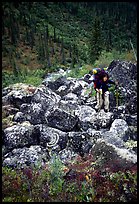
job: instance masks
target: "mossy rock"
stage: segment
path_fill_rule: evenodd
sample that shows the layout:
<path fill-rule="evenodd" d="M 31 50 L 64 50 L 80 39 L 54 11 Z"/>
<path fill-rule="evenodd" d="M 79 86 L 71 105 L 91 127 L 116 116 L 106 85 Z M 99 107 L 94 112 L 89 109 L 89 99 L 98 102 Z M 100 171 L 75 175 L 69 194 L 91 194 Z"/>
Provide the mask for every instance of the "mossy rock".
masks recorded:
<path fill-rule="evenodd" d="M 12 121 L 14 116 L 15 115 L 10 115 L 7 117 L 2 119 L 2 129 L 5 129 L 18 123 Z"/>

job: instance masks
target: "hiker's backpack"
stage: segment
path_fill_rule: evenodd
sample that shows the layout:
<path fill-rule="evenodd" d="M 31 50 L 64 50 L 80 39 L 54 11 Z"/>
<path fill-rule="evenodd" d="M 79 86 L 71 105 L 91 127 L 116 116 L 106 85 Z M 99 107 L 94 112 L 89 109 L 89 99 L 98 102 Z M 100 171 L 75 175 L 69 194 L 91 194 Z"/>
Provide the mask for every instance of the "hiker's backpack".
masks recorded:
<path fill-rule="evenodd" d="M 98 81 L 102 81 L 103 76 L 106 72 L 107 74 L 106 69 L 106 68 L 101 69 L 103 68 L 93 68 L 93 72 L 92 70 L 94 77 L 94 89 L 96 89 L 96 86 Z"/>

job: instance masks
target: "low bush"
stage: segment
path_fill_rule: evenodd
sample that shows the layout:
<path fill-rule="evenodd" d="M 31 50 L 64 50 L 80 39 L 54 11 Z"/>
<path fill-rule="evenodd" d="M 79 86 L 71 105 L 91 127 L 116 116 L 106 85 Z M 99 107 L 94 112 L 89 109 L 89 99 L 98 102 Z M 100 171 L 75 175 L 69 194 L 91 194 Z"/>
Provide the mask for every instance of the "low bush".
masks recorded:
<path fill-rule="evenodd" d="M 68 202 L 127 202 L 131 201 L 136 202 L 137 200 L 137 170 L 136 166 L 129 169 L 117 170 L 112 171 L 112 169 L 104 167 L 100 169 L 96 169 L 92 156 L 90 156 L 85 160 L 79 157 L 76 162 L 69 163 L 67 167 L 63 165 L 61 161 L 58 157 L 54 156 L 50 162 L 41 167 L 39 164 L 38 167 L 27 167 L 21 170 L 13 169 L 6 167 L 2 167 L 2 201 L 5 202 Z"/>
<path fill-rule="evenodd" d="M 43 79 L 42 78 L 45 73 L 45 70 L 40 69 L 31 71 L 32 70 L 27 70 L 25 69 L 21 71 L 20 72 L 16 77 L 13 73 L 5 71 L 2 72 L 2 86 L 3 88 L 15 83 L 23 83 L 30 84 L 36 86 L 40 85 Z"/>

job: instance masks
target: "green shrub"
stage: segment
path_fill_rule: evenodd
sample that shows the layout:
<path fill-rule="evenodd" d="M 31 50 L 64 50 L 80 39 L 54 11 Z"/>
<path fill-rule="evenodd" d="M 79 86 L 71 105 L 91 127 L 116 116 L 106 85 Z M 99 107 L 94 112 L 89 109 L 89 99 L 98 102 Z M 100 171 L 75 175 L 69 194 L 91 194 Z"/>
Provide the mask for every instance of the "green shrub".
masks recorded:
<path fill-rule="evenodd" d="M 117 60 L 130 61 L 134 63 L 135 61 L 133 51 L 122 52 L 122 53 L 119 52 L 114 49 L 110 52 L 104 51 L 101 52 L 101 56 L 100 54 L 98 61 L 97 59 L 93 65 L 95 67 L 108 67 L 110 63 L 114 60 Z"/>
<path fill-rule="evenodd" d="M 95 165 L 93 157 L 88 156 L 88 160 L 84 160 L 80 158 L 75 162 L 68 163 L 68 169 L 72 171 L 65 174 L 64 171 L 65 166 L 62 163 L 60 159 L 54 155 L 51 161 L 42 167 L 39 165 L 35 167 L 27 167 L 21 170 L 13 169 L 6 167 L 2 167 L 2 201 L 5 202 L 59 202 L 57 201 L 66 202 L 67 200 L 71 202 L 127 202 L 131 201 L 136 202 L 137 200 L 137 167 L 135 166 L 128 169 L 116 170 L 116 168 L 112 169 L 109 165 L 101 167 L 99 170 Z"/>
<path fill-rule="evenodd" d="M 30 84 L 36 86 L 40 85 L 43 79 L 42 80 L 42 76 L 45 74 L 45 70 L 40 69 L 31 71 L 32 70 L 23 69 L 25 70 L 20 71 L 20 73 L 17 77 L 12 73 L 4 71 L 2 73 L 2 87 L 6 87 L 12 84 L 17 83 L 25 83 Z"/>

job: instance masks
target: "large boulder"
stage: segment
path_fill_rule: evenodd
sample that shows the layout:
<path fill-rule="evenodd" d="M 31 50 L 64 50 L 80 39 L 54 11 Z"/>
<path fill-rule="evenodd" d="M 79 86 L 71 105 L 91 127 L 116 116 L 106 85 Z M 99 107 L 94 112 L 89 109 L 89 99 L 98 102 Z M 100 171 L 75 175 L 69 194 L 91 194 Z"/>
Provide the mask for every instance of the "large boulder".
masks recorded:
<path fill-rule="evenodd" d="M 30 145 L 34 145 L 37 144 L 38 140 L 36 135 L 34 133 L 34 127 L 31 125 L 25 125 L 19 124 L 21 125 L 14 125 L 5 129 L 4 132 L 4 144 L 8 149 L 19 148 L 17 147 L 22 147 Z"/>
<path fill-rule="evenodd" d="M 90 151 L 90 152 L 93 156 L 96 162 L 96 165 L 100 167 L 111 168 L 115 171 L 121 170 L 131 167 L 135 164 L 137 163 L 137 155 L 131 152 L 125 148 L 119 148 L 114 145 L 111 144 L 102 139 L 98 139 L 95 145 L 94 145 Z"/>
<path fill-rule="evenodd" d="M 78 122 L 78 118 L 77 116 L 73 116 L 64 111 L 60 109 L 56 109 L 52 111 L 47 115 L 46 113 L 46 119 L 48 126 L 59 129 L 60 130 L 67 132 L 68 131 L 72 131 L 75 127 L 76 129 L 76 126 Z"/>
<path fill-rule="evenodd" d="M 32 145 L 34 146 L 20 148 L 14 149 L 10 152 L 4 155 L 3 161 L 3 165 L 6 166 L 14 168 L 23 168 L 27 166 L 37 166 L 41 164 L 42 166 L 42 163 L 47 162 L 50 158 L 49 154 L 47 149 L 38 145 Z"/>
<path fill-rule="evenodd" d="M 20 112 L 24 113 L 21 115 L 20 113 L 20 116 L 18 112 L 18 115 L 15 116 L 16 121 L 19 120 L 20 122 L 23 118 L 28 121 L 32 124 L 34 125 L 39 124 L 46 123 L 45 116 L 45 111 L 43 109 L 42 104 L 38 103 L 33 103 L 29 104 L 22 104 L 20 108 Z M 21 118 L 22 115 L 22 119 Z"/>
<path fill-rule="evenodd" d="M 82 92 L 83 87 L 82 86 L 80 82 L 81 81 L 76 81 L 75 84 L 70 86 L 70 88 L 71 92 L 77 95 L 78 96 L 80 96 Z"/>
<path fill-rule="evenodd" d="M 126 135 L 128 132 L 128 126 L 126 121 L 122 119 L 115 119 L 111 126 L 110 131 L 111 132 L 124 140 L 127 140 Z"/>
<path fill-rule="evenodd" d="M 20 105 L 24 103 L 30 103 L 31 101 L 31 99 L 36 89 L 37 88 L 31 85 L 27 85 L 22 83 L 16 83 L 18 84 L 11 85 L 8 90 L 6 95 L 6 92 L 2 98 L 2 101 L 3 105 L 10 105 L 10 104 L 14 106 L 16 108 L 20 108 Z"/>
<path fill-rule="evenodd" d="M 26 121 L 26 120 L 33 124 L 33 125 L 46 123 L 45 116 L 45 112 L 52 109 L 53 107 L 57 105 L 61 98 L 60 96 L 55 93 L 51 90 L 47 88 L 43 85 L 41 85 L 35 90 L 34 94 L 31 99 L 31 101 L 28 105 L 28 103 L 23 103 L 20 107 L 20 111 L 15 115 L 14 120 L 15 121 L 19 122 Z"/>
<path fill-rule="evenodd" d="M 105 128 L 109 128 L 113 120 L 113 113 L 111 112 L 106 113 L 103 109 L 101 110 L 99 111 L 101 112 L 96 112 L 94 109 L 89 106 L 86 106 L 84 105 L 79 107 L 81 108 L 77 111 L 76 110 L 76 115 L 78 116 L 80 120 L 79 125 L 80 129 L 82 129 L 86 131 L 87 131 L 88 128 L 95 128 L 93 129 L 97 130 Z"/>
<path fill-rule="evenodd" d="M 32 98 L 31 102 L 34 103 L 40 103 L 42 107 L 43 110 L 47 110 L 50 106 L 54 106 L 55 105 L 60 101 L 61 97 L 54 92 L 50 89 L 44 86 L 45 85 L 40 85 L 36 90 Z"/>
<path fill-rule="evenodd" d="M 80 129 L 85 131 L 89 128 L 93 126 L 93 123 L 92 125 L 91 120 L 94 116 L 95 114 L 96 116 L 96 111 L 92 108 L 89 106 L 85 105 L 81 105 L 75 112 L 75 114 L 78 116 L 79 120 L 79 124 L 78 125 Z"/>
<path fill-rule="evenodd" d="M 64 164 L 68 164 L 69 163 L 77 157 L 78 153 L 75 152 L 72 147 L 66 147 L 65 149 L 61 150 L 58 154 L 61 160 Z"/>
<path fill-rule="evenodd" d="M 112 112 L 108 112 L 106 113 L 103 109 L 101 110 L 100 111 L 100 112 L 94 114 L 92 118 L 90 118 L 90 122 L 92 123 L 94 128 L 97 130 L 104 128 L 108 128 L 110 127 L 113 120 L 113 114 Z"/>
<path fill-rule="evenodd" d="M 76 112 L 79 108 L 79 105 L 75 102 L 77 101 L 67 100 L 61 100 L 58 104 L 58 108 L 68 113 L 69 113 L 69 114 L 74 116 Z"/>
<path fill-rule="evenodd" d="M 118 60 L 113 60 L 110 64 L 107 70 L 110 72 L 110 73 L 115 79 L 119 81 L 119 83 L 123 85 L 123 88 L 129 81 L 130 83 L 131 79 L 135 79 L 136 81 L 137 77 L 137 66 L 134 64 L 130 62 Z"/>
<path fill-rule="evenodd" d="M 75 103 L 79 104 L 79 99 L 77 95 L 73 93 L 69 92 L 71 93 L 66 94 L 68 95 L 63 96 L 63 98 L 62 99 L 67 101 L 71 101 Z"/>
<path fill-rule="evenodd" d="M 68 138 L 67 133 L 61 131 L 57 129 L 50 127 L 40 124 L 42 125 L 35 125 L 35 129 L 36 129 L 38 133 L 39 131 L 39 142 L 41 146 L 51 148 L 57 145 L 59 146 L 59 151 L 65 148 L 66 148 L 67 142 L 68 142 Z"/>
<path fill-rule="evenodd" d="M 109 143 L 115 145 L 115 146 L 121 148 L 119 147 L 124 147 L 125 145 L 125 140 L 126 142 L 129 138 L 129 134 L 128 133 L 129 129 L 127 123 L 122 119 L 115 119 L 111 126 L 109 131 L 105 131 L 101 134 L 103 139 Z"/>
<path fill-rule="evenodd" d="M 64 85 L 68 87 L 69 89 L 70 85 L 71 82 L 67 80 L 65 76 L 64 77 L 60 77 L 54 81 L 50 82 L 52 81 L 48 82 L 48 88 L 49 88 L 54 91 L 56 91 L 59 87 Z"/>
<path fill-rule="evenodd" d="M 90 135 L 88 133 L 84 132 L 70 132 L 68 136 L 69 138 L 69 146 L 72 147 L 73 151 L 80 154 L 82 156 L 84 156 L 84 154 L 89 153 L 90 148 L 94 145 L 93 144 L 90 140 Z"/>
<path fill-rule="evenodd" d="M 108 70 L 113 79 L 118 81 L 119 83 L 119 89 L 122 99 L 125 104 L 127 108 L 129 113 L 133 114 L 137 112 L 137 66 L 134 64 L 130 62 L 122 61 L 118 60 L 116 61 L 112 61 L 108 68 Z"/>

